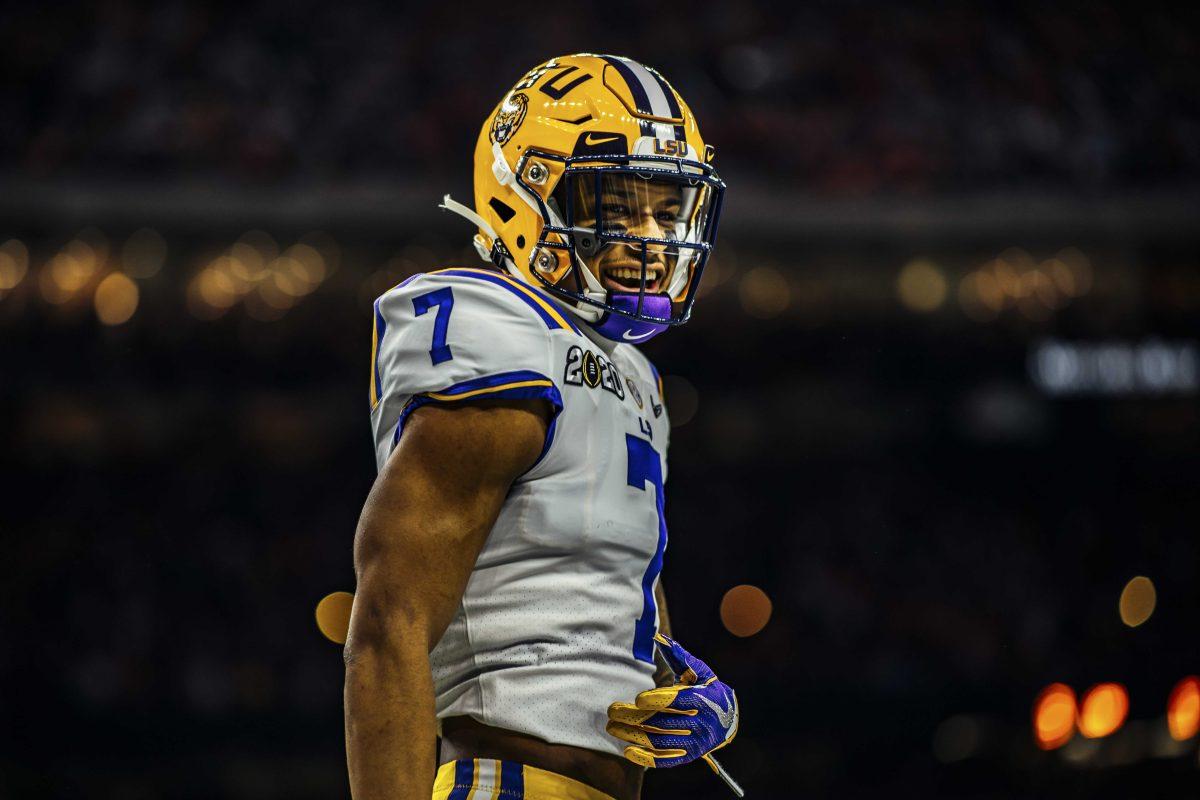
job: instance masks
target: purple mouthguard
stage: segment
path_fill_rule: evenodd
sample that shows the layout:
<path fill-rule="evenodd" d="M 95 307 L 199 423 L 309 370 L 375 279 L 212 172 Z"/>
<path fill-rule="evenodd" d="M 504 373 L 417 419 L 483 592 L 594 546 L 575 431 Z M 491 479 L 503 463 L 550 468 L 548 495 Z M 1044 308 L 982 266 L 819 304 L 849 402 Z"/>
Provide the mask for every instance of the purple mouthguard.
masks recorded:
<path fill-rule="evenodd" d="M 615 341 L 636 344 L 647 341 L 668 328 L 667 324 L 639 320 L 606 311 L 599 321 L 591 324 L 593 328 L 604 337 Z M 662 318 L 671 318 L 671 298 L 664 294 L 646 294 L 643 299 L 642 314 Z M 610 292 L 608 300 L 609 305 L 630 314 L 636 313 L 638 304 L 639 295 L 634 293 L 620 293 Z"/>

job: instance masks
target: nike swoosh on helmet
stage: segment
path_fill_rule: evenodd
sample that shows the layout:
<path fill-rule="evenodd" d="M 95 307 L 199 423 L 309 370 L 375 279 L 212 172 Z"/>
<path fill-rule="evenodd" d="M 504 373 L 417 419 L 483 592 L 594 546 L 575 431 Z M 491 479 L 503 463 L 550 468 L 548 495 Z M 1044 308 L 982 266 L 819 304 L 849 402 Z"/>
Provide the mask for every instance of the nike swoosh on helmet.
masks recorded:
<path fill-rule="evenodd" d="M 584 136 L 584 144 L 591 146 L 616 141 L 622 138 L 621 136 L 605 135 L 598 135 L 589 133 Z"/>

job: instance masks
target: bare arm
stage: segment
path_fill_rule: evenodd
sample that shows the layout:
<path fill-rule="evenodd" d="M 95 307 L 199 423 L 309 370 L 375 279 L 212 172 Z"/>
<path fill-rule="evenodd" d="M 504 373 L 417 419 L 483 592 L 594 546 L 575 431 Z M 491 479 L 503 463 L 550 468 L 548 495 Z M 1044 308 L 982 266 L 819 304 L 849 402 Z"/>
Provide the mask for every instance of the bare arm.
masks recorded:
<path fill-rule="evenodd" d="M 655 589 L 655 598 L 658 611 L 658 615 L 659 631 L 668 637 L 672 637 L 670 621 L 666 599 L 661 577 Z"/>
<path fill-rule="evenodd" d="M 403 437 L 373 486 L 359 521 L 354 550 L 357 588 L 345 651 L 345 732 L 352 796 L 357 800 L 429 800 L 435 769 L 436 728 L 433 685 L 428 655 L 453 618 L 478 555 L 496 519 L 513 481 L 534 463 L 544 443 L 550 413 L 544 401 L 487 402 L 449 407 L 430 405 L 416 410 L 407 421 Z"/>
<path fill-rule="evenodd" d="M 659 631 L 668 637 L 672 637 L 669 615 L 661 577 L 655 590 L 656 603 L 658 612 Z M 675 677 L 665 659 L 661 658 L 656 648 L 655 653 L 656 671 L 654 677 L 656 686 L 661 687 L 674 685 Z"/>

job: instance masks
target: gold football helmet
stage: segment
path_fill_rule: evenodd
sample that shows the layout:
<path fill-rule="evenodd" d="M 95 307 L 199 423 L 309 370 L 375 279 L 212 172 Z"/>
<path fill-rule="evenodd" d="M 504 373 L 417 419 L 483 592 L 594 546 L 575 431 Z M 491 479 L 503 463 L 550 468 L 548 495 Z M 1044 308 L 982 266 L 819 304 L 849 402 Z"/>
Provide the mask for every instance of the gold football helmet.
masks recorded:
<path fill-rule="evenodd" d="M 480 229 L 474 240 L 480 255 L 521 280 L 553 293 L 609 339 L 639 342 L 688 319 L 705 264 L 713 248 L 724 187 L 713 166 L 713 148 L 702 139 L 695 119 L 685 102 L 658 73 L 629 58 L 604 55 L 578 54 L 552 59 L 529 71 L 504 97 L 483 126 L 475 150 L 475 209 L 445 198 L 443 206 L 473 221 Z"/>

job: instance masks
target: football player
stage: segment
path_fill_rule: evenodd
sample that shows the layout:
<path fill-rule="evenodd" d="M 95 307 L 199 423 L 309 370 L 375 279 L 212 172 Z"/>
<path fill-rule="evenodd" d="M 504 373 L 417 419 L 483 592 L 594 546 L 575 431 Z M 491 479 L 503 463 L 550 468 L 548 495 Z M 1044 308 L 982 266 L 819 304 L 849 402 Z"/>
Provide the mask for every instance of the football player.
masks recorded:
<path fill-rule="evenodd" d="M 659 579 L 667 542 L 663 493 L 670 428 L 657 370 L 634 346 L 688 319 L 714 239 L 724 189 L 690 109 L 660 74 L 627 58 L 584 54 L 553 59 L 531 70 L 509 91 L 483 126 L 475 152 L 475 208 L 445 198 L 444 205 L 476 225 L 475 247 L 490 266 L 445 268 L 409 278 L 376 300 L 370 398 L 379 475 L 363 510 L 355 541 L 357 588 L 346 647 L 345 720 L 350 779 L 354 798 L 387 800 L 516 798 L 590 800 L 639 798 L 644 768 L 681 765 L 702 758 L 719 770 L 710 753 L 731 741 L 738 727 L 737 699 L 706 665 L 672 641 Z"/>

